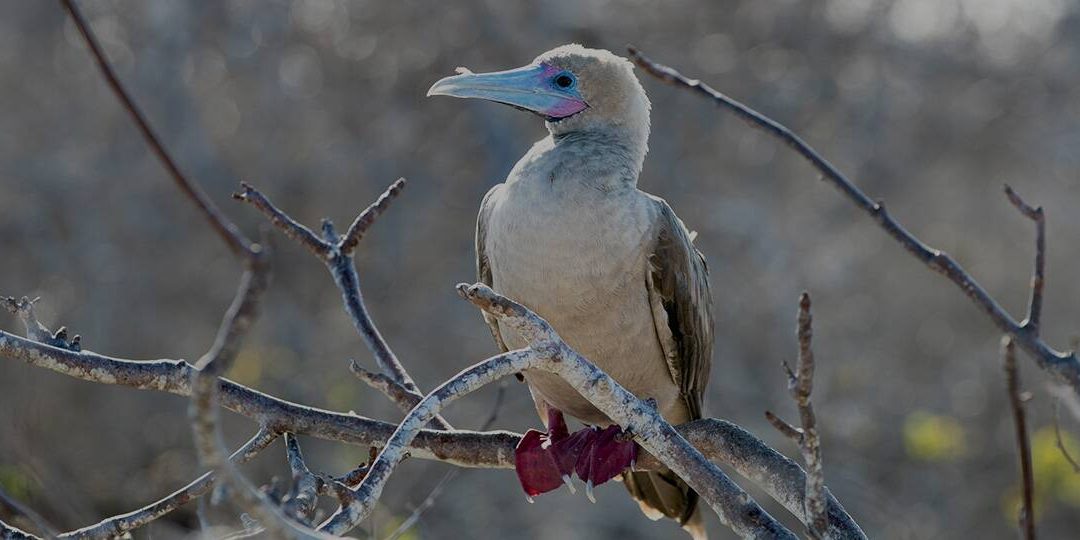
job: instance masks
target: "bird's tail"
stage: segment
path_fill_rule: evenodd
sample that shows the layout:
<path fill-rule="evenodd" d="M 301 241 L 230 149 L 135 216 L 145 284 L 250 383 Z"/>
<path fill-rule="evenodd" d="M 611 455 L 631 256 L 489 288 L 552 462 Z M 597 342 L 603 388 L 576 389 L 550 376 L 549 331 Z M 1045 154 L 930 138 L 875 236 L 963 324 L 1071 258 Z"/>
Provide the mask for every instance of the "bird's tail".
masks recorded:
<path fill-rule="evenodd" d="M 698 494 L 670 470 L 664 469 L 659 471 L 625 472 L 622 479 L 629 493 L 636 499 L 645 515 L 651 519 L 657 520 L 665 517 L 676 520 L 691 536 L 694 540 L 705 540 L 706 536 L 701 513 L 698 509 Z"/>

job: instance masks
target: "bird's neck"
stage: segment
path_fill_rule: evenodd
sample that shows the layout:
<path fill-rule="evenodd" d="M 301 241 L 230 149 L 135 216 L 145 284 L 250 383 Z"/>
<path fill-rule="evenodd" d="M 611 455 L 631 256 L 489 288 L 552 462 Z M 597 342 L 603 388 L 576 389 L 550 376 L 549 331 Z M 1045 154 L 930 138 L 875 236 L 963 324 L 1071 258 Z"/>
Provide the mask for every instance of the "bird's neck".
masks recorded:
<path fill-rule="evenodd" d="M 636 133 L 621 126 L 566 131 L 560 132 L 553 131 L 551 136 L 553 143 L 552 152 L 556 153 L 563 166 L 581 170 L 605 170 L 631 185 L 636 185 L 648 149 L 647 144 L 648 133 Z"/>

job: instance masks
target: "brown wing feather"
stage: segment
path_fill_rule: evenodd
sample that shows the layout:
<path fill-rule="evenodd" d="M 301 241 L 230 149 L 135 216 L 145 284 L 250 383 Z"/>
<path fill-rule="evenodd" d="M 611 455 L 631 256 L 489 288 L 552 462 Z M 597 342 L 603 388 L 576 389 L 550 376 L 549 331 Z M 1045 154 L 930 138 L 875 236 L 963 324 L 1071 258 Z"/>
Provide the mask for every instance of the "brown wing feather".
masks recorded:
<path fill-rule="evenodd" d="M 658 209 L 655 243 L 649 258 L 650 271 L 646 281 L 657 335 L 664 351 L 672 379 L 678 386 L 691 420 L 701 418 L 704 393 L 710 370 L 713 341 L 713 325 L 707 268 L 703 256 L 694 248 L 690 233 L 664 200 L 653 197 Z M 638 501 L 646 515 L 654 519 L 664 515 L 677 520 L 696 538 L 703 537 L 701 515 L 697 508 L 698 495 L 668 469 L 650 472 L 629 472 L 624 475 L 624 484 Z"/>
<path fill-rule="evenodd" d="M 659 210 L 657 221 L 658 229 L 655 247 L 650 258 L 652 294 L 659 298 L 665 317 L 655 317 L 657 324 L 666 323 L 666 328 L 658 328 L 658 334 L 669 335 L 674 349 L 667 356 L 671 374 L 686 402 L 691 419 L 701 418 L 703 399 L 710 371 L 713 342 L 713 319 L 707 267 L 703 256 L 693 245 L 690 234 L 683 223 L 663 199 L 654 198 Z"/>

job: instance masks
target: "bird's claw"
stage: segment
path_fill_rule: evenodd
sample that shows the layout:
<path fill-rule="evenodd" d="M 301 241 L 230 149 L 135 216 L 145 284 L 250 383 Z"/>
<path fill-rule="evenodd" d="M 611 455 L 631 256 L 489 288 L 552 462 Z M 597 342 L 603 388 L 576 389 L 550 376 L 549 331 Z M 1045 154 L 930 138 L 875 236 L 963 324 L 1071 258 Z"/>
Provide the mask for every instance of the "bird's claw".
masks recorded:
<path fill-rule="evenodd" d="M 622 473 L 636 461 L 637 447 L 631 437 L 615 425 L 602 429 L 591 426 L 569 435 L 562 413 L 549 411 L 548 434 L 530 429 L 515 448 L 515 468 L 523 490 L 530 497 L 551 491 L 566 484 L 572 492 L 576 491 L 570 481 L 570 474 L 577 474 L 586 484 L 586 495 L 593 502 L 592 488 L 608 481 Z"/>

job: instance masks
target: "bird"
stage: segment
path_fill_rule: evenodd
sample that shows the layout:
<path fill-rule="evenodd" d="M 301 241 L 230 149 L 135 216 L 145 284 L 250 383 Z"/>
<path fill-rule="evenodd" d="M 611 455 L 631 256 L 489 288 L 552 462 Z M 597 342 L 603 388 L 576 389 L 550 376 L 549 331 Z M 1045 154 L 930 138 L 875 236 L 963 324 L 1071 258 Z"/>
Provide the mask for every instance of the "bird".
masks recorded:
<path fill-rule="evenodd" d="M 476 227 L 476 260 L 478 279 L 502 295 L 523 304 L 548 321 L 566 343 L 637 396 L 650 401 L 673 426 L 701 417 L 713 349 L 713 316 L 707 265 L 693 243 L 694 237 L 665 200 L 637 188 L 648 147 L 651 104 L 629 60 L 607 51 L 569 43 L 544 53 L 522 68 L 479 74 L 464 68 L 434 83 L 426 94 L 481 99 L 516 107 L 542 117 L 548 132 L 516 163 L 504 181 L 491 188 L 482 200 Z M 515 464 L 521 485 L 529 498 L 570 483 L 572 473 L 584 480 L 590 500 L 593 487 L 619 475 L 649 519 L 673 518 L 694 538 L 706 537 L 696 492 L 669 470 L 634 471 L 637 448 L 633 438 L 555 374 L 531 369 L 522 374 L 547 432 L 529 430 L 515 449 Z M 504 351 L 526 346 L 524 339 L 490 315 L 484 315 L 498 346 Z M 581 421 L 586 427 L 570 435 L 562 413 Z"/>

